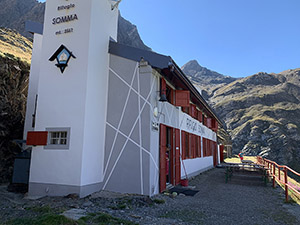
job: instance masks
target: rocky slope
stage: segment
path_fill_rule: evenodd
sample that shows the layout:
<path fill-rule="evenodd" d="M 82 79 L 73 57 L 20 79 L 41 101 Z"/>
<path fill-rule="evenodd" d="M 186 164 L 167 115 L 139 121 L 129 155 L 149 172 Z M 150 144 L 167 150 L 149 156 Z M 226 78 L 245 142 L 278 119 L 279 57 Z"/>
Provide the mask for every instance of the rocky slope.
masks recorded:
<path fill-rule="evenodd" d="M 242 151 L 249 155 L 255 155 L 259 154 L 276 161 L 282 164 L 286 164 L 295 169 L 300 171 L 300 105 L 300 69 L 290 70 L 277 74 L 260 73 L 241 79 L 232 79 L 206 69 L 200 66 L 194 60 L 183 66 L 183 70 L 191 76 L 194 83 L 200 86 L 204 89 L 208 90 L 207 95 L 209 101 L 218 114 L 225 122 L 233 139 L 233 152 L 236 153 Z"/>
<path fill-rule="evenodd" d="M 0 183 L 9 181 L 12 173 L 13 157 L 21 150 L 11 141 L 14 139 L 20 139 L 23 135 L 23 127 L 26 105 L 26 100 L 28 83 L 28 79 L 30 66 L 28 62 L 30 59 L 31 50 L 32 46 L 30 41 L 14 31 L 7 29 L 0 29 L 0 160 Z"/>

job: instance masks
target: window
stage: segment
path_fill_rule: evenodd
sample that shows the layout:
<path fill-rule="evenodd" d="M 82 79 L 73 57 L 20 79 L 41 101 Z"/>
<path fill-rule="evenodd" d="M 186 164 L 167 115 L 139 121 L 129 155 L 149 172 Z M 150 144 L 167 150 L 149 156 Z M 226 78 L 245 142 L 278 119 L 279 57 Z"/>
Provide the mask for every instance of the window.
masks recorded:
<path fill-rule="evenodd" d="M 190 116 L 194 118 L 195 119 L 197 119 L 197 110 L 195 105 L 194 104 L 190 104 Z"/>
<path fill-rule="evenodd" d="M 182 111 L 183 112 L 189 114 L 189 107 L 181 107 Z"/>
<path fill-rule="evenodd" d="M 202 114 L 202 112 L 200 111 L 198 111 L 198 121 L 201 122 L 203 121 Z"/>
<path fill-rule="evenodd" d="M 203 125 L 206 126 L 207 126 L 207 117 L 203 115 Z"/>
<path fill-rule="evenodd" d="M 66 145 L 67 143 L 67 132 L 65 131 L 61 131 L 63 132 L 50 132 L 50 145 Z"/>
<path fill-rule="evenodd" d="M 48 141 L 47 146 L 43 147 L 46 149 L 69 149 L 70 135 L 70 128 L 47 128 L 46 131 L 48 131 Z"/>

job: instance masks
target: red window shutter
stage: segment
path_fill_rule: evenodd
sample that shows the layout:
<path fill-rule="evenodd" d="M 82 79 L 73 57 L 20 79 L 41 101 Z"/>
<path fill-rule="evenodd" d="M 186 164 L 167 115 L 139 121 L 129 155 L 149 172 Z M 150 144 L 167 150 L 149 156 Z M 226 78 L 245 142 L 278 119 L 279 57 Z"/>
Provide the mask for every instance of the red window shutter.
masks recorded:
<path fill-rule="evenodd" d="M 181 167 L 180 160 L 180 131 L 179 129 L 175 129 L 175 185 L 178 185 L 180 183 L 181 177 L 181 169 L 180 165 Z"/>
<path fill-rule="evenodd" d="M 166 188 L 166 167 L 165 169 L 166 161 L 166 126 L 162 124 L 160 124 L 160 192 L 163 192 Z"/>
<path fill-rule="evenodd" d="M 202 112 L 200 111 L 198 111 L 198 121 L 201 122 L 202 122 Z"/>
<path fill-rule="evenodd" d="M 207 126 L 207 119 L 208 118 L 204 117 L 203 124 L 205 126 Z"/>
<path fill-rule="evenodd" d="M 185 153 L 186 151 L 186 145 L 185 147 L 186 143 L 185 136 L 185 132 L 183 131 L 182 130 L 181 135 L 182 139 L 181 137 L 182 152 L 182 158 L 183 160 L 186 159 Z"/>
<path fill-rule="evenodd" d="M 43 146 L 47 145 L 48 132 L 46 131 L 31 131 L 27 133 L 27 136 L 26 145 L 39 146 Z"/>
<path fill-rule="evenodd" d="M 190 106 L 190 92 L 185 90 L 176 90 L 175 93 L 175 106 L 188 107 Z"/>

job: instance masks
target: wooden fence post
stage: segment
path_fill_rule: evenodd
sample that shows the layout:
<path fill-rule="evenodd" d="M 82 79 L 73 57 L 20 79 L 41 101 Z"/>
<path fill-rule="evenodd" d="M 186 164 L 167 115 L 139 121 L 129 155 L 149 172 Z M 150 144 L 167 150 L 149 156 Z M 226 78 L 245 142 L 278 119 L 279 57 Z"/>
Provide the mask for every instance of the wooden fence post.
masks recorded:
<path fill-rule="evenodd" d="M 284 174 L 285 188 L 285 199 L 287 203 L 289 201 L 288 192 L 288 188 L 287 183 L 288 185 L 288 180 L 287 171 L 288 173 L 287 167 L 284 167 Z"/>
<path fill-rule="evenodd" d="M 276 178 L 275 169 L 275 165 L 273 162 L 272 166 L 273 164 L 272 172 L 273 170 L 272 174 L 273 172 L 273 188 L 277 187 L 276 186 L 276 184 L 275 179 L 276 181 L 275 176 Z"/>

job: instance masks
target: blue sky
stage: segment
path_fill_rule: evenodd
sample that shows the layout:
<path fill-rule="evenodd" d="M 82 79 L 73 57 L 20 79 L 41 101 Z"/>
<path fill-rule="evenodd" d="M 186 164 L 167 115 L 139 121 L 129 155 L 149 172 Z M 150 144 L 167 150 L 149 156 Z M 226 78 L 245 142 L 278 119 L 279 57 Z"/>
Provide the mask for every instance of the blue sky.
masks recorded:
<path fill-rule="evenodd" d="M 300 0 L 294 0 L 173 0 L 123 0 L 120 5 L 120 9 L 122 16 L 137 26 L 143 41 L 156 52 L 171 56 L 180 67 L 190 60 L 195 59 L 203 66 L 223 74 L 238 77 L 248 76 L 258 72 L 273 72 L 277 73 L 286 70 L 300 67 Z"/>

